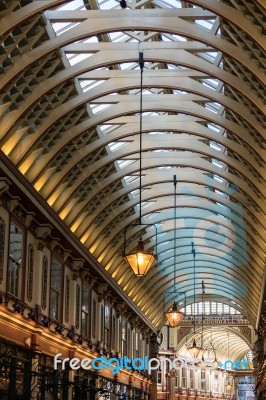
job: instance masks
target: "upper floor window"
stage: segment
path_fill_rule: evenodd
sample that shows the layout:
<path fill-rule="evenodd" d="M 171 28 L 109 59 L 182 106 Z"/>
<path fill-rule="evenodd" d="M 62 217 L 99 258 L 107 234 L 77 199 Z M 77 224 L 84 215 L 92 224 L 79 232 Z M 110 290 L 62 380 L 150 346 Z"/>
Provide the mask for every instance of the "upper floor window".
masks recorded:
<path fill-rule="evenodd" d="M 125 318 L 122 318 L 121 331 L 121 340 L 122 338 L 121 344 L 121 348 L 122 356 L 125 356 L 127 351 L 126 346 L 126 334 L 127 322 Z"/>
<path fill-rule="evenodd" d="M 190 386 L 189 385 L 190 389 L 194 389 L 194 370 L 190 369 L 189 372 Z"/>
<path fill-rule="evenodd" d="M 131 358 L 132 356 L 132 341 L 131 328 L 132 327 L 128 326 L 127 331 L 127 354 L 125 354 L 129 357 L 127 358 Z"/>
<path fill-rule="evenodd" d="M 137 331 L 135 334 L 135 357 L 138 358 L 139 356 L 139 334 Z"/>
<path fill-rule="evenodd" d="M 87 337 L 89 337 L 89 293 L 89 289 L 87 286 L 83 285 L 82 288 L 82 295 L 81 314 L 81 332 L 82 336 Z"/>
<path fill-rule="evenodd" d="M 52 258 L 51 265 L 51 269 L 50 292 L 50 317 L 55 320 L 61 320 L 62 292 L 63 292 L 62 287 L 62 275 L 63 265 L 53 257 Z"/>
<path fill-rule="evenodd" d="M 202 391 L 206 391 L 206 372 L 204 371 L 200 371 L 201 377 L 200 381 L 201 383 L 201 389 Z"/>
<path fill-rule="evenodd" d="M 7 292 L 19 298 L 21 297 L 22 275 L 24 253 L 23 249 L 24 245 L 24 231 L 17 225 L 12 221 L 10 222 L 9 245 L 9 257 L 8 264 L 7 287 Z"/>
<path fill-rule="evenodd" d="M 110 333 L 111 323 L 111 319 L 110 306 L 105 304 L 104 313 L 104 347 L 109 351 L 110 351 L 111 337 Z"/>
<path fill-rule="evenodd" d="M 116 345 L 116 318 L 113 314 L 112 321 L 112 333 L 111 337 L 112 343 L 112 349 L 115 349 Z"/>
<path fill-rule="evenodd" d="M 215 374 L 214 377 L 214 392 L 218 392 L 219 390 L 219 378 L 218 374 Z"/>
<path fill-rule="evenodd" d="M 92 338 L 95 338 L 96 336 L 96 301 L 97 300 L 93 299 L 92 306 Z"/>
<path fill-rule="evenodd" d="M 182 368 L 181 379 L 181 386 L 182 388 L 186 388 L 186 376 L 187 372 L 186 368 Z"/>

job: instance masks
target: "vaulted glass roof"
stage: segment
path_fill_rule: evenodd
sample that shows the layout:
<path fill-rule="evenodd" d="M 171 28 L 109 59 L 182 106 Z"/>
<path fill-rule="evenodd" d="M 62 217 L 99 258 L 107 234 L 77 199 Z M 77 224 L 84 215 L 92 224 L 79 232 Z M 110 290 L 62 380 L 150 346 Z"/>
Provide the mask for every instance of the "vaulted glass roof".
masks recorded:
<path fill-rule="evenodd" d="M 261 0 L 186 1 L 168 0 L 128 0 L 125 10 L 117 0 L 33 1 L 2 1 L 0 30 L 2 39 L 1 58 L 1 119 L 0 148 L 60 217 L 75 235 L 157 328 L 164 324 L 163 305 L 167 291 L 186 292 L 188 304 L 193 301 L 193 258 L 191 252 L 191 241 L 196 245 L 196 295 L 198 301 L 201 293 L 200 281 L 204 280 L 209 301 L 227 303 L 232 300 L 241 307 L 242 313 L 254 326 L 258 314 L 265 259 L 265 56 L 265 9 Z M 136 277 L 122 258 L 125 228 L 139 221 L 139 174 L 140 80 L 139 51 L 144 54 L 143 91 L 142 215 L 143 223 L 156 225 L 158 232 L 158 259 L 145 278 Z M 132 251 L 141 235 L 146 248 L 152 251 L 156 248 L 155 229 L 134 226 L 129 231 L 127 248 Z M 176 236 L 174 232 L 174 194 L 173 175 L 177 175 L 177 203 Z"/>

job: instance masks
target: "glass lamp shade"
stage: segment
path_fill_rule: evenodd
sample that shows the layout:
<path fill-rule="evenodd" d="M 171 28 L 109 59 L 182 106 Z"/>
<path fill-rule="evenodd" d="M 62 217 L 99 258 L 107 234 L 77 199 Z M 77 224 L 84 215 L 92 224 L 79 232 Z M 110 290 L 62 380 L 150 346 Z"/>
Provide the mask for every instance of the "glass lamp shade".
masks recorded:
<path fill-rule="evenodd" d="M 124 256 L 133 270 L 136 275 L 139 276 L 145 276 L 151 267 L 155 259 L 156 258 L 154 254 L 150 253 L 144 252 L 144 246 L 142 241 L 140 240 L 137 247 L 136 251 L 133 253 L 125 254 Z"/>
<path fill-rule="evenodd" d="M 197 358 L 199 354 L 202 350 L 202 348 L 196 345 L 196 341 L 194 338 L 193 343 L 193 345 L 192 346 L 187 348 L 187 349 L 190 353 L 193 358 Z"/>
<path fill-rule="evenodd" d="M 171 327 L 177 327 L 183 318 L 184 317 L 184 313 L 183 313 L 177 309 L 177 303 L 175 302 L 174 301 L 173 305 L 169 311 L 165 313 L 165 315 Z"/>

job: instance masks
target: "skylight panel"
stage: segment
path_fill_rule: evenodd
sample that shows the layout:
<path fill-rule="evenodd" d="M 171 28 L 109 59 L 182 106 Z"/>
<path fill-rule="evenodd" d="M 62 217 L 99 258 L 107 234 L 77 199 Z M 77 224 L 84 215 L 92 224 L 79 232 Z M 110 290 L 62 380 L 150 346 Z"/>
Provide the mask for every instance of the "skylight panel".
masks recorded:
<path fill-rule="evenodd" d="M 123 169 L 134 162 L 134 160 L 118 160 L 117 162 L 120 169 Z"/>
<path fill-rule="evenodd" d="M 124 179 L 128 185 L 129 184 L 130 184 L 139 180 L 139 177 L 133 176 L 125 176 Z"/>
<path fill-rule="evenodd" d="M 170 152 L 170 150 L 166 149 L 158 149 L 156 150 L 151 151 L 154 152 L 158 152 L 156 153 L 161 152 L 159 153 L 166 152 Z"/>
<path fill-rule="evenodd" d="M 211 102 L 211 104 L 207 104 L 206 102 L 205 107 L 205 108 L 212 112 L 217 114 L 218 112 L 218 110 L 214 107 L 213 106 Z"/>
<path fill-rule="evenodd" d="M 112 42 L 119 42 L 126 41 L 128 38 L 128 36 L 122 32 L 111 32 L 108 34 Z"/>
<path fill-rule="evenodd" d="M 218 52 L 207 52 L 202 54 L 204 55 L 204 56 L 213 62 L 214 62 L 218 54 Z"/>
<path fill-rule="evenodd" d="M 215 90 L 215 87 L 214 87 L 206 82 L 204 81 L 202 82 L 203 86 L 205 86 L 213 90 Z"/>
<path fill-rule="evenodd" d="M 57 23 L 51 23 L 53 29 L 56 35 L 57 36 L 58 36 L 75 27 L 79 25 L 81 23 L 79 22 L 75 23 L 71 22 L 72 23 L 67 22 Z"/>
<path fill-rule="evenodd" d="M 96 36 L 92 36 L 84 40 L 78 41 L 78 43 L 98 43 L 99 41 L 98 37 Z"/>
<path fill-rule="evenodd" d="M 61 6 L 56 9 L 58 10 L 70 10 L 85 9 L 84 5 L 84 1 L 82 0 L 74 0 L 70 2 L 70 0 L 68 3 Z"/>
<path fill-rule="evenodd" d="M 173 93 L 176 94 L 188 94 L 188 92 L 181 90 L 173 90 Z"/>
<path fill-rule="evenodd" d="M 120 66 L 121 69 L 123 70 L 127 69 L 131 69 L 135 64 L 136 63 L 122 63 Z M 144 90 L 143 93 L 144 95 Z"/>
<path fill-rule="evenodd" d="M 104 82 L 106 82 L 103 80 L 81 80 L 80 83 L 81 86 L 83 91 L 84 92 L 88 91 Z"/>
<path fill-rule="evenodd" d="M 105 135 L 116 129 L 120 127 L 122 125 L 109 124 L 105 124 L 103 125 L 99 125 L 100 128 L 102 133 Z"/>
<path fill-rule="evenodd" d="M 223 197 L 227 197 L 227 195 L 223 192 L 220 191 L 216 189 L 214 190 L 215 192 L 216 193 Z"/>
<path fill-rule="evenodd" d="M 212 164 L 216 165 L 217 167 L 222 168 L 225 166 L 224 163 L 221 162 L 217 160 L 212 158 Z"/>
<path fill-rule="evenodd" d="M 94 115 L 112 106 L 112 104 L 91 104 L 91 109 Z"/>
<path fill-rule="evenodd" d="M 149 207 L 156 202 L 142 202 L 141 204 L 141 208 L 144 209 Z M 138 206 L 139 208 L 139 205 Z"/>
<path fill-rule="evenodd" d="M 72 66 L 92 56 L 93 55 L 89 53 L 77 54 L 66 53 L 66 57 L 67 57 L 70 64 Z"/>
<path fill-rule="evenodd" d="M 217 202 L 216 203 L 217 205 L 225 209 L 228 209 L 228 207 L 221 203 Z"/>
<path fill-rule="evenodd" d="M 132 190 L 131 195 L 133 198 L 139 196 L 139 189 L 137 189 L 133 191 Z"/>
<path fill-rule="evenodd" d="M 209 84 L 214 87 L 217 87 L 219 83 L 220 82 L 216 79 L 205 79 L 204 82 Z"/>
<path fill-rule="evenodd" d="M 165 35 L 161 35 L 162 41 L 171 41 L 170 38 L 169 38 Z"/>
<path fill-rule="evenodd" d="M 209 124 L 207 125 L 208 127 L 209 128 L 214 131 L 216 132 L 220 132 L 220 128 L 219 128 L 213 124 Z"/>
<path fill-rule="evenodd" d="M 179 41 L 183 42 L 187 41 L 187 38 L 186 37 L 174 34 L 170 36 L 172 36 L 174 40 L 175 41 Z"/>
<path fill-rule="evenodd" d="M 177 0 L 160 0 L 153 2 L 156 4 L 164 6 L 162 7 L 171 8 L 182 8 L 181 2 Z"/>
<path fill-rule="evenodd" d="M 225 183 L 226 182 L 225 179 L 224 179 L 218 175 L 214 174 L 213 177 L 215 180 L 221 183 Z"/>
<path fill-rule="evenodd" d="M 152 212 L 154 213 L 150 213 L 144 216 L 143 217 L 144 220 L 152 219 L 157 216 L 158 212 Z M 157 227 L 161 225 L 160 224 L 156 224 Z"/>
<path fill-rule="evenodd" d="M 102 10 L 107 10 L 117 8 L 119 7 L 119 3 L 117 1 L 113 0 L 102 0 L 98 1 L 99 8 Z"/>
<path fill-rule="evenodd" d="M 118 141 L 120 142 L 112 142 L 108 144 L 109 149 L 113 152 L 117 150 L 127 144 L 127 142 L 122 142 Z"/>
<path fill-rule="evenodd" d="M 222 146 L 215 142 L 211 141 L 209 143 L 210 147 L 218 151 L 221 151 L 222 147 Z"/>
<path fill-rule="evenodd" d="M 202 20 L 195 20 L 195 23 L 200 26 L 209 31 L 211 31 L 214 21 L 215 20 L 206 20 L 200 19 Z"/>
<path fill-rule="evenodd" d="M 169 166 L 161 166 L 157 168 L 161 170 L 171 169 L 173 167 Z"/>

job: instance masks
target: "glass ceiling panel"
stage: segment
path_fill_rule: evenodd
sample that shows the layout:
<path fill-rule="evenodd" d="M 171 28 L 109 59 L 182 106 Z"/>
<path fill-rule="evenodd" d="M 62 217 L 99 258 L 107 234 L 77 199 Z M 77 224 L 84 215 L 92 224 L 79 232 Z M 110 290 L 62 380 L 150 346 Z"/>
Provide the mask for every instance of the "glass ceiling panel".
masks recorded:
<path fill-rule="evenodd" d="M 202 302 L 198 302 L 194 304 L 187 305 L 186 308 L 184 307 L 179 310 L 183 312 L 187 315 L 194 315 L 194 305 L 195 307 L 195 315 L 201 315 L 202 313 L 205 315 L 210 315 L 223 314 L 227 315 L 229 314 L 234 315 L 238 315 L 242 314 L 238 310 L 223 303 L 212 301 L 206 301 Z M 236 304 L 238 308 L 240 306 Z"/>

